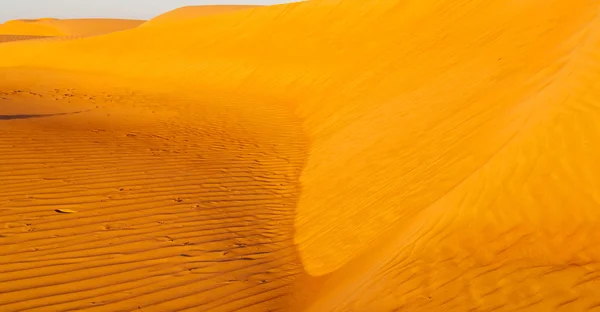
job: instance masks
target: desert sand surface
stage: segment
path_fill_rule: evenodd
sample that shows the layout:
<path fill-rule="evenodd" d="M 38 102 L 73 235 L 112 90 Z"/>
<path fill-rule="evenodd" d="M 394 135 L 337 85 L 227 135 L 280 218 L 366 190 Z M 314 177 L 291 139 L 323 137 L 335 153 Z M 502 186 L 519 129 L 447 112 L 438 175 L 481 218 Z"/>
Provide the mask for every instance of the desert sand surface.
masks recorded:
<path fill-rule="evenodd" d="M 41 19 L 39 20 L 14 20 L 8 21 L 0 25 L 0 34 L 9 35 L 36 36 L 61 36 L 66 34 L 61 31 L 51 24 L 56 21 L 53 19 Z"/>
<path fill-rule="evenodd" d="M 12 20 L 0 25 L 0 34 L 5 35 L 38 36 L 92 36 L 109 33 L 134 28 L 146 22 L 142 20 L 108 19 L 64 19 L 42 18 L 44 19 Z"/>
<path fill-rule="evenodd" d="M 260 7 L 256 5 L 201 5 L 197 6 L 184 6 L 160 15 L 143 24 L 145 25 L 154 25 L 173 22 L 179 22 L 186 20 L 211 15 L 232 12 L 240 10 Z"/>
<path fill-rule="evenodd" d="M 600 2 L 590 0 L 520 1 L 480 0 L 374 1 L 330 0 L 263 7 L 187 20 L 158 27 L 143 27 L 72 41 L 31 40 L 0 44 L 0 221 L 0 311 L 600 311 L 600 234 L 598 230 L 600 210 L 600 56 Z"/>
<path fill-rule="evenodd" d="M 53 36 L 40 36 L 20 35 L 0 35 L 0 43 L 3 43 L 15 41 L 28 40 L 42 39 L 49 38 L 53 38 Z"/>

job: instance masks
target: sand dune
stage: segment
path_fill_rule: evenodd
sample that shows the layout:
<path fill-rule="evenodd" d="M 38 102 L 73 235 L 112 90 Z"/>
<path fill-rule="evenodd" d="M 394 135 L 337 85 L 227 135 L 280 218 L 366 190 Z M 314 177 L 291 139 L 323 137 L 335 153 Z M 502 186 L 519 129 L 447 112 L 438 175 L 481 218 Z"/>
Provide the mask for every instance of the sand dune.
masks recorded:
<path fill-rule="evenodd" d="M 156 311 L 211 310 L 236 311 L 247 306 L 260 311 L 285 307 L 287 289 L 301 270 L 297 253 L 293 246 L 293 209 L 298 193 L 297 181 L 302 164 L 304 145 L 299 123 L 286 108 L 270 106 L 239 108 L 212 102 L 191 111 L 180 109 L 198 106 L 194 99 L 148 94 L 131 94 L 130 89 L 111 87 L 110 81 L 78 75 L 74 77 L 53 72 L 5 70 L 1 84 L 6 91 L 0 93 L 3 103 L 0 107 L 3 189 L 2 193 L 1 240 L 0 311 L 28 310 L 57 311 L 78 309 L 109 311 L 143 308 Z M 59 214 L 55 209 L 69 209 L 77 213 Z M 37 85 L 35 89 L 23 87 L 25 82 Z M 52 88 L 45 87 L 44 81 L 52 80 Z"/>
<path fill-rule="evenodd" d="M 0 25 L 0 34 L 9 35 L 46 36 L 91 36 L 103 34 L 134 28 L 145 22 L 141 20 L 105 19 L 57 19 L 45 18 L 34 20 L 13 20 Z"/>
<path fill-rule="evenodd" d="M 37 36 L 19 35 L 0 35 L 0 43 L 11 42 L 15 41 L 28 40 L 42 39 L 47 38 L 51 38 L 52 36 L 51 37 L 43 36 Z"/>
<path fill-rule="evenodd" d="M 0 34 L 7 35 L 15 35 L 38 36 L 56 36 L 67 35 L 51 24 L 47 24 L 45 20 L 40 21 L 36 20 L 12 20 L 0 25 Z"/>
<path fill-rule="evenodd" d="M 62 32 L 70 36 L 92 36 L 135 28 L 146 21 L 140 20 L 112 19 L 65 19 L 63 20 L 57 20 L 52 23 L 58 29 Z"/>
<path fill-rule="evenodd" d="M 509 2 L 503 1 L 371 1 L 343 0 L 307 2 L 246 10 L 73 41 L 24 41 L 0 46 L 0 82 L 1 170 L 5 183 L 0 193 L 3 263 L 0 278 L 0 310 L 51 310 L 238 311 L 591 311 L 600 307 L 597 224 L 600 213 L 600 144 L 598 90 L 599 3 L 590 0 Z M 70 209 L 78 212 L 60 215 L 55 209 Z"/>
<path fill-rule="evenodd" d="M 148 21 L 143 25 L 155 25 L 159 23 L 162 24 L 172 22 L 178 22 L 199 17 L 224 13 L 232 12 L 245 9 L 261 7 L 257 5 L 206 5 L 202 6 L 185 6 L 162 14 Z"/>

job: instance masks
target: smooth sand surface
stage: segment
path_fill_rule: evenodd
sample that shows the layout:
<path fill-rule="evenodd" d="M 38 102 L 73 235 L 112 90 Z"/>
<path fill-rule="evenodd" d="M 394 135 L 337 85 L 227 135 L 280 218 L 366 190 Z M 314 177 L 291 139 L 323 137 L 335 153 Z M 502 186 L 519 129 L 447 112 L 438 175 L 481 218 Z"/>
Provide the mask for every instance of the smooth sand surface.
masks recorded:
<path fill-rule="evenodd" d="M 61 31 L 51 24 L 48 24 L 45 19 L 41 21 L 35 20 L 13 20 L 0 24 L 0 34 L 7 35 L 17 35 L 40 36 L 61 36 L 66 34 Z M 53 20 L 49 20 L 48 22 L 53 22 Z"/>
<path fill-rule="evenodd" d="M 91 36 L 103 34 L 134 28 L 146 22 L 142 20 L 108 19 L 61 19 L 43 18 L 45 19 L 27 20 L 13 20 L 0 25 L 0 34 L 7 35 L 44 36 Z"/>
<path fill-rule="evenodd" d="M 260 7 L 256 5 L 207 5 L 203 6 L 186 6 L 167 12 L 149 20 L 143 25 L 154 25 L 175 22 L 206 16 L 237 11 L 245 9 Z"/>
<path fill-rule="evenodd" d="M 264 7 L 178 22 L 162 27 L 145 27 L 74 41 L 23 41 L 0 45 L 0 175 L 4 178 L 0 195 L 0 271 L 0 310 L 65 311 L 79 309 L 110 311 L 592 311 L 600 309 L 598 226 L 600 211 L 600 88 L 600 31 L 597 0 L 508 2 L 499 0 L 383 1 L 331 0 Z"/>

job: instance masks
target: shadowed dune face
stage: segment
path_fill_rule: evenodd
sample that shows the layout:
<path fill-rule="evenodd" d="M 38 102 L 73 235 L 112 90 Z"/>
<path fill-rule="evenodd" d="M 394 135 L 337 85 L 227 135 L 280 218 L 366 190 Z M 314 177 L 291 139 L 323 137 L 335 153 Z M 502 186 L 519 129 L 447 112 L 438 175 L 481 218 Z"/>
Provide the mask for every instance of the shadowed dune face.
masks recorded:
<path fill-rule="evenodd" d="M 13 120 L 0 120 L 1 173 L 4 179 L 0 200 L 0 264 L 0 310 L 11 311 L 30 309 L 61 311 L 79 309 L 98 311 L 135 310 L 139 307 L 152 311 L 224 311 L 285 309 L 291 299 L 292 281 L 303 271 L 293 244 L 294 211 L 299 189 L 298 180 L 304 157 L 304 137 L 298 120 L 286 108 L 231 102 L 203 104 L 193 98 L 131 93 L 129 89 L 113 88 L 109 81 L 69 75 L 41 71 L 3 70 L 8 76 L 0 81 L 4 89 L 18 84 L 21 92 L 7 92 L 0 101 L 1 109 L 10 109 L 12 119 L 17 111 L 53 110 L 94 107 L 88 112 Z M 23 80 L 35 84 L 35 100 L 21 84 Z M 60 215 L 55 209 L 76 212 Z M 103 89 L 89 88 L 99 84 Z"/>
<path fill-rule="evenodd" d="M 120 33 L 73 42 L 37 43 L 26 42 L 0 46 L 0 66 L 8 67 L 25 66 L 100 73 L 134 81 L 141 94 L 160 91 L 194 99 L 190 102 L 147 102 L 171 108 L 202 129 L 200 137 L 245 161 L 239 165 L 248 169 L 247 156 L 221 137 L 211 140 L 205 137 L 235 129 L 236 142 L 254 142 L 257 131 L 266 143 L 288 130 L 289 109 L 302 119 L 302 126 L 292 123 L 294 136 L 277 139 L 273 152 L 258 154 L 284 165 L 290 158 L 278 159 L 279 151 L 306 134 L 310 143 L 294 151 L 307 154 L 306 164 L 299 179 L 303 187 L 294 209 L 277 206 L 273 214 L 295 219 L 276 228 L 286 230 L 284 247 L 295 243 L 300 263 L 290 259 L 290 271 L 280 276 L 298 276 L 301 269 L 315 278 L 299 286 L 284 282 L 286 294 L 296 291 L 308 311 L 477 311 L 589 311 L 600 307 L 597 285 L 600 255 L 597 249 L 600 196 L 600 160 L 598 65 L 600 25 L 596 0 L 507 2 L 503 1 L 318 1 L 262 8 L 190 20 L 158 28 L 143 27 Z M 233 218 L 233 228 L 262 212 L 258 208 Z M 155 126 L 145 128 L 162 136 L 182 130 Z M 240 287 L 239 298 L 229 303 L 236 306 L 249 288 Z M 266 238 L 269 257 L 279 255 Z M 189 303 L 184 299 L 172 299 L 177 308 Z M 168 167 L 166 171 L 185 172 L 182 167 Z M 5 301 L 17 307 L 25 301 Z"/>

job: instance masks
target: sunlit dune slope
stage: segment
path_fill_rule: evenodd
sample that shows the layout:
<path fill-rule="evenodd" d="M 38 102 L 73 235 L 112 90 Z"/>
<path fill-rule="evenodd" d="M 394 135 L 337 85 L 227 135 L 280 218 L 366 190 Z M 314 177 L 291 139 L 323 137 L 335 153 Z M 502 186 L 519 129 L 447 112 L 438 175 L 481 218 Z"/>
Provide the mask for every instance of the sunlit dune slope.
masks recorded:
<path fill-rule="evenodd" d="M 63 20 L 57 20 L 52 23 L 59 30 L 71 36 L 90 36 L 103 34 L 135 28 L 146 21 L 140 20 L 114 19 L 65 19 Z"/>
<path fill-rule="evenodd" d="M 38 20 L 13 20 L 0 25 L 0 34 L 13 35 L 50 36 L 90 36 L 102 34 L 134 28 L 146 21 L 138 20 L 110 19 L 40 19 Z"/>
<path fill-rule="evenodd" d="M 308 284 L 316 291 L 304 300 L 307 311 L 477 311 L 587 311 L 600 307 L 597 279 L 600 275 L 597 225 L 600 212 L 600 131 L 599 127 L 600 25 L 597 0 L 517 1 L 365 1 L 345 0 L 308 2 L 256 9 L 200 19 L 159 28 L 143 27 L 124 32 L 72 42 L 24 42 L 0 47 L 0 65 L 6 67 L 37 67 L 93 72 L 136 79 L 136 87 L 189 94 L 200 103 L 230 103 L 232 110 L 271 107 L 293 107 L 311 144 L 300 180 L 301 190 L 294 216 L 294 239 L 304 271 L 319 279 Z"/>
<path fill-rule="evenodd" d="M 56 36 L 67 35 L 61 31 L 51 24 L 48 24 L 42 21 L 34 20 L 12 20 L 0 25 L 0 34 L 9 35 L 16 35 L 39 36 Z"/>
<path fill-rule="evenodd" d="M 207 5 L 205 6 L 186 6 L 164 13 L 148 21 L 143 25 L 153 25 L 159 23 L 180 22 L 184 20 L 205 16 L 236 11 L 260 6 L 254 5 Z"/>

